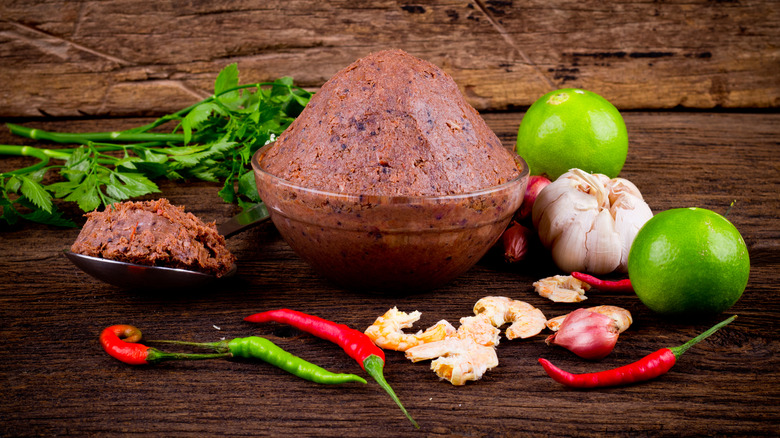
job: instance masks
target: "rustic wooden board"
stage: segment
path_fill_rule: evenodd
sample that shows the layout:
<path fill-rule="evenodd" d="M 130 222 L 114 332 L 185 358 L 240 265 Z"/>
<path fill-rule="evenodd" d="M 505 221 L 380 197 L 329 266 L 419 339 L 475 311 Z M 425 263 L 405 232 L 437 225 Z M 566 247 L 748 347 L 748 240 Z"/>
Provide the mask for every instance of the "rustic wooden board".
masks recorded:
<path fill-rule="evenodd" d="M 353 437 L 418 435 L 377 385 L 326 387 L 305 382 L 265 364 L 242 361 L 170 363 L 152 367 L 129 367 L 105 355 L 96 341 L 99 331 L 109 324 L 130 323 L 139 326 L 148 337 L 206 341 L 250 335 L 265 336 L 293 353 L 334 371 L 363 373 L 338 347 L 279 325 L 250 325 L 242 317 L 267 308 L 290 307 L 363 328 L 391 306 L 424 312 L 419 327 L 426 327 L 443 318 L 454 322 L 470 313 L 474 303 L 484 295 L 504 295 L 534 303 L 550 318 L 573 309 L 536 296 L 530 282 L 557 271 L 543 254 L 526 264 L 507 266 L 493 253 L 462 277 L 438 291 L 405 297 L 370 295 L 341 290 L 324 281 L 291 251 L 271 226 L 260 226 L 228 241 L 241 262 L 238 277 L 210 289 L 166 294 L 121 290 L 96 282 L 70 265 L 60 251 L 71 244 L 78 232 L 28 224 L 0 228 L 0 384 L 4 388 L 0 408 L 1 436 L 146 434 L 167 436 L 280 435 Z M 622 335 L 614 352 L 601 363 L 586 363 L 561 349 L 545 346 L 542 335 L 524 342 L 502 340 L 497 350 L 501 364 L 476 383 L 459 388 L 438 380 L 426 362 L 411 364 L 400 353 L 388 352 L 386 376 L 427 435 L 462 436 L 776 436 L 780 422 L 780 340 L 778 322 L 780 296 L 776 280 L 780 256 L 780 163 L 777 158 L 780 114 L 672 113 L 627 112 L 625 116 L 632 145 L 623 175 L 636 183 L 655 212 L 672 207 L 698 206 L 724 212 L 733 198 L 738 201 L 728 215 L 748 243 L 752 264 L 749 284 L 741 300 L 729 311 L 741 315 L 734 323 L 688 352 L 667 375 L 646 384 L 594 391 L 570 391 L 548 379 L 535 360 L 541 356 L 576 372 L 621 366 L 657 349 L 681 343 L 721 319 L 669 320 L 653 315 L 631 294 L 589 294 L 588 305 L 615 304 L 631 310 L 636 323 Z M 163 195 L 205 219 L 219 221 L 235 212 L 234 207 L 220 203 L 212 183 L 162 183 Z M 30 123 L 43 128 L 75 131 L 121 129 L 145 122 L 135 119 Z M 485 114 L 486 121 L 510 148 L 522 113 Z M 0 158 L 0 172 L 29 164 L 20 158 Z M 1 128 L 0 143 L 20 143 Z"/>
<path fill-rule="evenodd" d="M 585 87 L 603 95 L 621 109 L 650 108 L 777 107 L 780 102 L 778 39 L 780 32 L 780 9 L 773 0 L 739 1 L 602 2 L 590 1 L 437 0 L 428 2 L 372 0 L 358 2 L 305 0 L 256 2 L 226 1 L 165 2 L 40 0 L 2 2 L 0 10 L 0 117 L 59 116 L 116 116 L 161 114 L 182 108 L 209 94 L 217 72 L 228 63 L 238 62 L 245 83 L 292 75 L 298 83 L 314 90 L 337 71 L 368 52 L 397 47 L 437 64 L 452 74 L 477 109 L 525 107 L 547 91 L 561 87 Z"/>

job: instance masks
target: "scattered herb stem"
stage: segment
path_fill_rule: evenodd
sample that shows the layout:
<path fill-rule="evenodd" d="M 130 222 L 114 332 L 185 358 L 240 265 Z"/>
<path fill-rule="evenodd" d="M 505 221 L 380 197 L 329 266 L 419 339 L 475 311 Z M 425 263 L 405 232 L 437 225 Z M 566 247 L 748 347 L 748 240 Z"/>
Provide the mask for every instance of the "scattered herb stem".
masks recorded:
<path fill-rule="evenodd" d="M 163 142 L 184 142 L 184 134 L 166 133 L 134 132 L 130 131 L 103 132 L 81 133 L 72 133 L 52 132 L 44 130 L 26 127 L 9 123 L 6 125 L 13 134 L 32 139 L 50 141 L 58 143 L 68 143 L 87 144 L 91 142 L 103 142 L 107 141 L 126 142 L 144 142 L 148 141 Z"/>
<path fill-rule="evenodd" d="M 0 220 L 10 224 L 25 220 L 60 226 L 75 226 L 74 222 L 59 211 L 55 201 L 76 203 L 80 209 L 86 212 L 115 203 L 161 191 L 153 180 L 164 178 L 171 180 L 200 180 L 222 184 L 218 194 L 224 201 L 248 208 L 259 201 L 249 160 L 255 151 L 283 132 L 309 101 L 312 94 L 295 85 L 289 76 L 275 81 L 239 85 L 237 64 L 231 64 L 222 70 L 215 81 L 214 94 L 190 106 L 141 126 L 119 131 L 78 133 L 49 131 L 15 124 L 6 124 L 11 133 L 23 137 L 46 142 L 77 145 L 76 147 L 51 149 L 31 146 L 0 145 L 0 155 L 29 157 L 38 159 L 37 163 L 22 168 L 0 173 Z M 168 132 L 155 132 L 168 123 L 176 123 Z M 56 173 L 59 178 L 49 176 Z"/>
<path fill-rule="evenodd" d="M 39 163 L 23 168 L 12 171 L 6 173 L 6 175 L 18 175 L 35 172 L 45 167 L 50 162 L 50 155 L 44 150 L 29 146 L 4 145 L 0 145 L 0 154 L 5 155 L 11 155 L 33 157 L 41 160 Z"/>

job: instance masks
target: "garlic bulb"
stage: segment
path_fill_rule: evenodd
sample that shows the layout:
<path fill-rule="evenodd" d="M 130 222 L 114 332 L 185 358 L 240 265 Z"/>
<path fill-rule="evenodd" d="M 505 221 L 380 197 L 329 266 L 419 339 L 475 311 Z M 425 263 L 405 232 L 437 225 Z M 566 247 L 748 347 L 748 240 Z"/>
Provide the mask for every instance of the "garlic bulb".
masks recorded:
<path fill-rule="evenodd" d="M 628 253 L 638 230 L 654 215 L 636 186 L 628 180 L 621 178 L 610 179 L 603 174 L 591 174 L 579 169 L 571 169 L 541 191 L 534 204 L 532 215 L 532 220 L 543 245 L 551 251 L 552 257 L 559 268 L 567 272 L 584 271 L 596 274 L 605 274 L 617 270 L 626 273 Z"/>

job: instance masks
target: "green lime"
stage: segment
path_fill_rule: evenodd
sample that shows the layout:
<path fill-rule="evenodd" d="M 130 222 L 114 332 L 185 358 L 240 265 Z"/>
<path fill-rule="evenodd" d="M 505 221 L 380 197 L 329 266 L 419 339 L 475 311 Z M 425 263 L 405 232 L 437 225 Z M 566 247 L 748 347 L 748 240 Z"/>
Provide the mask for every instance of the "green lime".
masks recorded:
<path fill-rule="evenodd" d="M 572 168 L 578 168 L 591 173 L 601 173 L 613 178 L 619 174 L 626 160 L 628 149 L 628 140 L 626 127 L 623 119 L 618 110 L 607 100 L 595 93 L 585 90 L 568 88 L 550 92 L 541 97 L 528 109 L 521 122 L 518 133 L 516 151 L 528 164 L 532 174 L 537 175 L 545 174 L 553 181 Z"/>
<path fill-rule="evenodd" d="M 734 225 L 722 216 L 710 210 L 698 208 L 681 208 L 664 211 L 654 216 L 640 229 L 630 249 L 628 260 L 628 273 L 636 294 L 645 305 L 655 312 L 670 315 L 688 315 L 720 313 L 729 308 L 740 298 L 747 284 L 750 268 L 749 256 L 744 240 Z"/>

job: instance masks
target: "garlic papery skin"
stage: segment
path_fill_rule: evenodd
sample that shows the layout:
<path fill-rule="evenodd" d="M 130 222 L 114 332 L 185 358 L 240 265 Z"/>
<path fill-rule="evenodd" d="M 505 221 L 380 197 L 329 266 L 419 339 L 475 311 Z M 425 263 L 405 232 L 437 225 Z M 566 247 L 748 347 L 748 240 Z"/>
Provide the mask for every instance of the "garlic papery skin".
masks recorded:
<path fill-rule="evenodd" d="M 615 271 L 626 272 L 628 254 L 632 243 L 638 231 L 653 215 L 636 186 L 628 180 L 621 178 L 610 179 L 603 174 L 591 174 L 580 169 L 572 169 L 542 189 L 533 205 L 532 220 L 542 244 L 550 250 L 553 260 L 560 269 L 567 272 L 584 271 L 596 274 L 605 274 Z"/>
<path fill-rule="evenodd" d="M 580 357 L 591 360 L 599 360 L 604 358 L 613 350 L 619 336 L 619 328 L 613 319 L 608 316 L 585 309 L 578 309 L 568 315 L 555 333 L 546 339 L 546 343 L 560 346 L 569 350 Z"/>
<path fill-rule="evenodd" d="M 611 192 L 610 199 L 611 204 L 610 212 L 615 222 L 615 227 L 620 237 L 620 243 L 622 247 L 622 252 L 619 266 L 619 270 L 623 272 L 627 272 L 627 260 L 631 245 L 639 230 L 653 215 L 652 211 L 643 199 L 641 194 L 634 184 L 627 180 L 619 178 L 610 181 L 609 191 Z"/>

